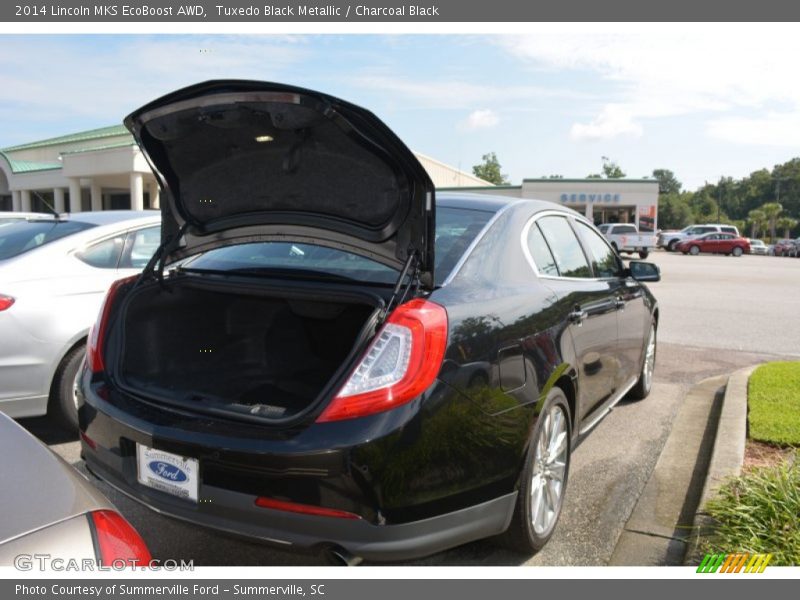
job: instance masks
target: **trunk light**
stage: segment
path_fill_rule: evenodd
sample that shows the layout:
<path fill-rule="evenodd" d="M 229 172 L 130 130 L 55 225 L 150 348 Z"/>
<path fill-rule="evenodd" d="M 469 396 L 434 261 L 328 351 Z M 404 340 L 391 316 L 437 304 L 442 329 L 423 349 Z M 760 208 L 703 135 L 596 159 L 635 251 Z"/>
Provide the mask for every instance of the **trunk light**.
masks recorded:
<path fill-rule="evenodd" d="M 82 431 L 79 433 L 81 440 L 83 440 L 92 450 L 96 450 L 97 447 L 96 442 L 87 435 Z"/>
<path fill-rule="evenodd" d="M 278 500 L 266 497 L 257 497 L 255 501 L 256 506 L 263 508 L 316 516 L 323 516 L 348 519 L 362 519 L 359 515 L 345 511 L 285 501 Z"/>
<path fill-rule="evenodd" d="M 122 561 L 131 566 L 148 566 L 152 558 L 144 541 L 134 528 L 117 512 L 110 510 L 101 510 L 89 513 L 90 519 L 95 528 L 98 554 L 103 565 L 109 566 Z"/>
<path fill-rule="evenodd" d="M 438 374 L 446 350 L 448 325 L 446 311 L 442 306 L 426 300 L 416 299 L 400 305 L 391 314 L 340 391 L 320 416 L 317 422 L 325 422 L 360 417 L 392 409 L 411 401 L 430 387 Z"/>
<path fill-rule="evenodd" d="M 0 294 L 0 312 L 4 311 L 11 307 L 16 300 L 12 297 Z"/>
<path fill-rule="evenodd" d="M 86 361 L 88 367 L 92 373 L 97 373 L 105 370 L 103 355 L 105 338 L 107 333 L 107 325 L 110 312 L 115 300 L 116 294 L 121 287 L 136 280 L 138 275 L 127 278 L 118 280 L 111 284 L 102 304 L 96 322 L 90 331 L 87 342 Z"/>

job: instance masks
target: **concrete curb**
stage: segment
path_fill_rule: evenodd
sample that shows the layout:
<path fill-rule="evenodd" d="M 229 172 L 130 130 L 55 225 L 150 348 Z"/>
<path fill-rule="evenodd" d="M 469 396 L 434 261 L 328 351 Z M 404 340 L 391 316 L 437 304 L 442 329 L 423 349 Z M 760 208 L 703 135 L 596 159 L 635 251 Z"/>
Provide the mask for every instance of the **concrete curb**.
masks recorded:
<path fill-rule="evenodd" d="M 715 437 L 713 450 L 700 501 L 695 515 L 693 532 L 688 541 L 684 564 L 689 565 L 696 565 L 701 557 L 699 547 L 702 537 L 713 528 L 713 520 L 703 510 L 708 501 L 714 497 L 718 488 L 727 478 L 737 476 L 741 473 L 744 457 L 747 432 L 747 398 L 748 382 L 751 374 L 760 364 L 738 370 L 730 375 L 726 387 Z"/>

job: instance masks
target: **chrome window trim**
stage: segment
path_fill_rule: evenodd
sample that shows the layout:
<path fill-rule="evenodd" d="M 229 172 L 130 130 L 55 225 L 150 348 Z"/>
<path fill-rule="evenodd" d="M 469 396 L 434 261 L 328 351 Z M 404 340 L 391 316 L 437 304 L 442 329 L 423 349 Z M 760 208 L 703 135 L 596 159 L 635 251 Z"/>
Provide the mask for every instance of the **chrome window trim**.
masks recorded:
<path fill-rule="evenodd" d="M 469 245 L 451 271 L 448 276 L 439 287 L 444 287 L 451 283 L 458 274 L 463 266 L 471 255 L 474 250 L 491 228 L 507 210 L 524 202 L 524 200 L 520 199 L 507 204 L 494 213 L 495 214 L 491 217 Z"/>
<path fill-rule="evenodd" d="M 619 277 L 613 277 L 601 278 L 593 277 L 589 278 L 556 276 L 541 274 L 538 269 L 528 247 L 527 240 L 531 227 L 541 218 L 549 216 L 556 216 L 568 219 L 571 218 L 578 222 L 581 222 L 593 228 L 593 225 L 585 217 L 556 210 L 544 210 L 533 215 L 528 221 L 523 228 L 520 241 L 523 253 L 529 265 L 532 269 L 537 278 L 551 280 L 569 281 L 573 282 L 578 281 L 593 281 L 597 282 L 610 281 L 625 278 Z M 579 244 L 581 244 L 580 238 L 577 232 L 574 232 Z M 593 270 L 591 263 L 589 268 Z"/>

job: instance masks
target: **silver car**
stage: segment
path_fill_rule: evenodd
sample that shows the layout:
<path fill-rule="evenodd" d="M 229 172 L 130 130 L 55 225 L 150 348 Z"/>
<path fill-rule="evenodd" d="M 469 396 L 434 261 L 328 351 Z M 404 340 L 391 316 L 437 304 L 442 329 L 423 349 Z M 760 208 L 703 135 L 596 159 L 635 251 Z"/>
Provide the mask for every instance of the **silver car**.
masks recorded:
<path fill-rule="evenodd" d="M 757 239 L 750 239 L 749 242 L 750 242 L 751 254 L 768 255 L 768 247 L 763 240 Z"/>
<path fill-rule="evenodd" d="M 0 226 L 0 383 L 0 411 L 16 418 L 52 414 L 70 427 L 77 427 L 75 382 L 83 356 L 87 334 L 96 317 L 106 291 L 114 280 L 138 273 L 147 263 L 160 242 L 160 216 L 152 211 L 106 211 L 25 219 Z"/>
<path fill-rule="evenodd" d="M 0 481 L 4 482 L 0 494 L 0 566 L 15 566 L 20 570 L 38 571 L 43 567 L 58 566 L 57 561 L 65 568 L 71 560 L 80 566 L 84 560 L 95 561 L 98 557 L 106 567 L 123 560 L 126 564 L 147 565 L 151 559 L 148 549 L 138 533 L 94 487 L 73 468 L 7 416 L 0 414 Z"/>

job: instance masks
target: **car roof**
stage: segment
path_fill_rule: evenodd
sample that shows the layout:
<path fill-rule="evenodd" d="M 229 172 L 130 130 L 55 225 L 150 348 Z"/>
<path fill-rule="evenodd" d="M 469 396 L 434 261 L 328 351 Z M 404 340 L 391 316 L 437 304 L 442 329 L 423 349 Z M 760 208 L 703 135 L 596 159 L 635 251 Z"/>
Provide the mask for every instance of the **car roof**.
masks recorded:
<path fill-rule="evenodd" d="M 436 195 L 436 207 L 459 208 L 497 212 L 504 208 L 511 206 L 525 207 L 532 213 L 548 210 L 558 210 L 567 214 L 584 216 L 569 208 L 554 202 L 536 199 L 523 199 L 515 197 L 487 194 L 461 192 L 443 192 Z"/>
<path fill-rule="evenodd" d="M 132 210 L 107 210 L 99 211 L 67 213 L 60 215 L 60 219 L 101 225 L 112 224 L 128 220 L 146 217 L 152 217 L 159 216 L 161 212 L 154 210 L 144 210 L 140 211 Z"/>

